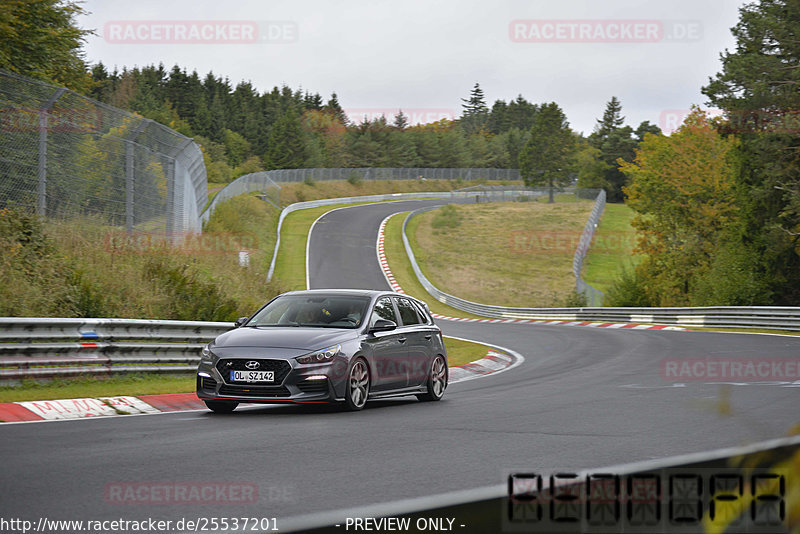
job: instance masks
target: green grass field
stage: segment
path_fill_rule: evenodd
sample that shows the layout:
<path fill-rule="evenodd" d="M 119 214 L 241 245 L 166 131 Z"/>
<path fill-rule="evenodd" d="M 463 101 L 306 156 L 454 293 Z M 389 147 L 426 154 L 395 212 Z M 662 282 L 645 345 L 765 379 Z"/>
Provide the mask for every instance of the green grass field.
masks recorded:
<path fill-rule="evenodd" d="M 119 396 L 133 396 L 149 394 L 178 393 L 191 392 L 195 390 L 195 377 L 191 375 L 176 376 L 170 375 L 136 374 L 128 376 L 104 378 L 88 377 L 84 378 L 56 379 L 46 382 L 26 381 L 17 386 L 6 386 L 0 387 L 0 402 L 12 402 L 92 397 Z"/>
<path fill-rule="evenodd" d="M 607 291 L 625 266 L 635 266 L 640 261 L 639 257 L 633 255 L 632 252 L 636 244 L 636 234 L 630 223 L 636 213 L 624 204 L 608 204 L 606 206 L 584 264 L 583 276 L 585 281 L 600 291 Z"/>
<path fill-rule="evenodd" d="M 385 238 L 384 249 L 390 269 L 397 282 L 405 293 L 424 301 L 428 304 L 432 312 L 447 316 L 455 317 L 478 318 L 478 316 L 450 307 L 435 300 L 422 286 L 414 273 L 410 262 L 404 248 L 402 240 L 402 224 L 409 212 L 394 214 L 388 221 L 384 231 Z M 417 217 L 410 222 L 410 227 L 418 224 Z"/>
<path fill-rule="evenodd" d="M 522 307 L 555 307 L 565 305 L 574 290 L 575 280 L 572 271 L 572 259 L 581 233 L 593 205 L 590 200 L 549 204 L 537 202 L 493 203 L 448 206 L 419 215 L 409 225 L 408 234 L 420 267 L 430 281 L 442 291 L 479 303 Z"/>

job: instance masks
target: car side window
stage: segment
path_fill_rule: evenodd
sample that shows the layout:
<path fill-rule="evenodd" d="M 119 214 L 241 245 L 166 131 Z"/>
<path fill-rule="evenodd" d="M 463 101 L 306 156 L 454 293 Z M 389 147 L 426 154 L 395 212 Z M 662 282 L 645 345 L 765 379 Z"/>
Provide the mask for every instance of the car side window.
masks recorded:
<path fill-rule="evenodd" d="M 409 300 L 400 297 L 397 301 L 398 308 L 403 325 L 407 326 L 412 325 L 421 324 L 422 322 L 416 310 Z"/>
<path fill-rule="evenodd" d="M 373 326 L 378 319 L 385 319 L 397 323 L 397 318 L 390 297 L 381 297 L 376 303 L 372 315 L 370 324 Z"/>
<path fill-rule="evenodd" d="M 411 301 L 417 310 L 418 313 L 424 324 L 432 324 L 432 319 L 427 312 L 424 307 L 421 303 L 415 301 Z"/>

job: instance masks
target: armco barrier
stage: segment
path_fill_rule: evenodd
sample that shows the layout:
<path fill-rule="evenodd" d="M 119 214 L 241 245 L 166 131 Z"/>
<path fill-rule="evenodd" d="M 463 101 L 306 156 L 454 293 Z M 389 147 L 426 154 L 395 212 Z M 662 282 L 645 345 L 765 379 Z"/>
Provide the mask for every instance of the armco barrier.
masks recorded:
<path fill-rule="evenodd" d="M 524 320 L 556 320 L 560 321 L 658 324 L 703 327 L 708 326 L 717 327 L 800 330 L 800 307 L 731 307 L 615 308 L 590 307 L 572 308 L 530 308 L 506 307 L 476 303 L 445 293 L 432 284 L 422 272 L 417 262 L 406 233 L 408 223 L 413 216 L 439 207 L 434 206 L 419 209 L 407 214 L 402 229 L 402 237 L 405 250 L 417 278 L 426 291 L 437 300 L 452 307 L 472 314 L 495 319 Z"/>
<path fill-rule="evenodd" d="M 268 197 L 268 201 L 276 205 L 280 203 L 280 183 L 288 183 L 342 180 L 394 180 L 405 181 L 425 179 L 448 180 L 508 180 L 517 181 L 521 179 L 519 169 L 477 168 L 399 168 L 372 167 L 368 168 L 320 168 L 280 169 L 250 173 L 239 177 L 220 190 L 201 215 L 202 222 L 206 222 L 219 203 L 238 195 L 256 191 L 260 191 Z"/>
<path fill-rule="evenodd" d="M 203 344 L 232 328 L 233 323 L 213 322 L 113 319 L 15 318 L 0 318 L 0 382 L 30 378 L 47 378 L 85 374 L 104 375 L 137 372 L 173 373 L 194 371 Z M 800 308 L 790 307 L 632 308 L 512 308 L 477 304 L 442 293 L 426 280 L 414 261 L 414 267 L 429 292 L 442 302 L 475 314 L 501 319 L 521 319 L 625 323 L 660 324 L 794 330 L 800 330 Z"/>
<path fill-rule="evenodd" d="M 215 322 L 120 319 L 11 318 L 0 318 L 0 381 L 12 381 L 28 378 L 50 378 L 85 374 L 102 375 L 129 373 L 178 373 L 193 372 L 199 361 L 199 354 L 204 344 L 233 327 L 233 323 Z"/>

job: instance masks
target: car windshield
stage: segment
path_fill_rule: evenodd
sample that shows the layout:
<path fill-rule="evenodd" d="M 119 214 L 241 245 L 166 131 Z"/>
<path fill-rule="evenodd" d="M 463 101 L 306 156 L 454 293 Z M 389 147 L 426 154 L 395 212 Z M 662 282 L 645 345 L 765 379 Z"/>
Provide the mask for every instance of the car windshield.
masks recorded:
<path fill-rule="evenodd" d="M 339 295 L 320 295 L 316 296 L 300 295 L 286 295 L 275 299 L 253 316 L 244 326 L 251 327 L 263 327 L 286 326 L 329 328 L 357 328 L 362 325 L 369 302 L 367 297 Z"/>

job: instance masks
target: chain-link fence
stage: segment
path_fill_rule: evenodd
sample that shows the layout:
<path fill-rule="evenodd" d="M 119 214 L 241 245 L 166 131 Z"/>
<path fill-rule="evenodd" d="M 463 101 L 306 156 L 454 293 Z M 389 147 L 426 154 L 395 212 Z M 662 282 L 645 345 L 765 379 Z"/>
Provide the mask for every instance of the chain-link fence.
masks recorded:
<path fill-rule="evenodd" d="M 519 169 L 476 168 L 314 168 L 312 169 L 290 169 L 269 171 L 268 175 L 270 179 L 276 182 L 293 182 L 339 180 L 410 180 L 417 179 L 468 180 L 521 180 Z"/>
<path fill-rule="evenodd" d="M 588 252 L 597 226 L 604 210 L 606 202 L 606 194 L 605 190 L 599 190 L 590 216 L 585 226 L 574 255 L 573 262 L 573 272 L 576 278 L 576 291 L 584 295 L 588 306 L 602 306 L 604 294 L 587 283 L 583 280 L 581 270 L 582 272 L 583 263 Z"/>
<path fill-rule="evenodd" d="M 0 70 L 0 208 L 19 207 L 36 211 L 39 215 L 54 218 L 91 217 L 128 231 L 160 233 L 170 236 L 201 231 L 199 215 L 207 200 L 207 180 L 201 150 L 191 139 L 153 121 L 79 95 L 71 91 L 9 72 Z"/>
<path fill-rule="evenodd" d="M 206 222 L 219 203 L 239 195 L 258 191 L 264 194 L 264 199 L 270 202 L 277 207 L 280 205 L 280 183 L 289 183 L 340 180 L 419 180 L 433 179 L 470 181 L 475 180 L 500 180 L 515 181 L 521 179 L 518 169 L 477 168 L 308 168 L 304 169 L 286 169 L 256 172 L 241 176 L 219 191 L 202 215 L 202 220 Z"/>

